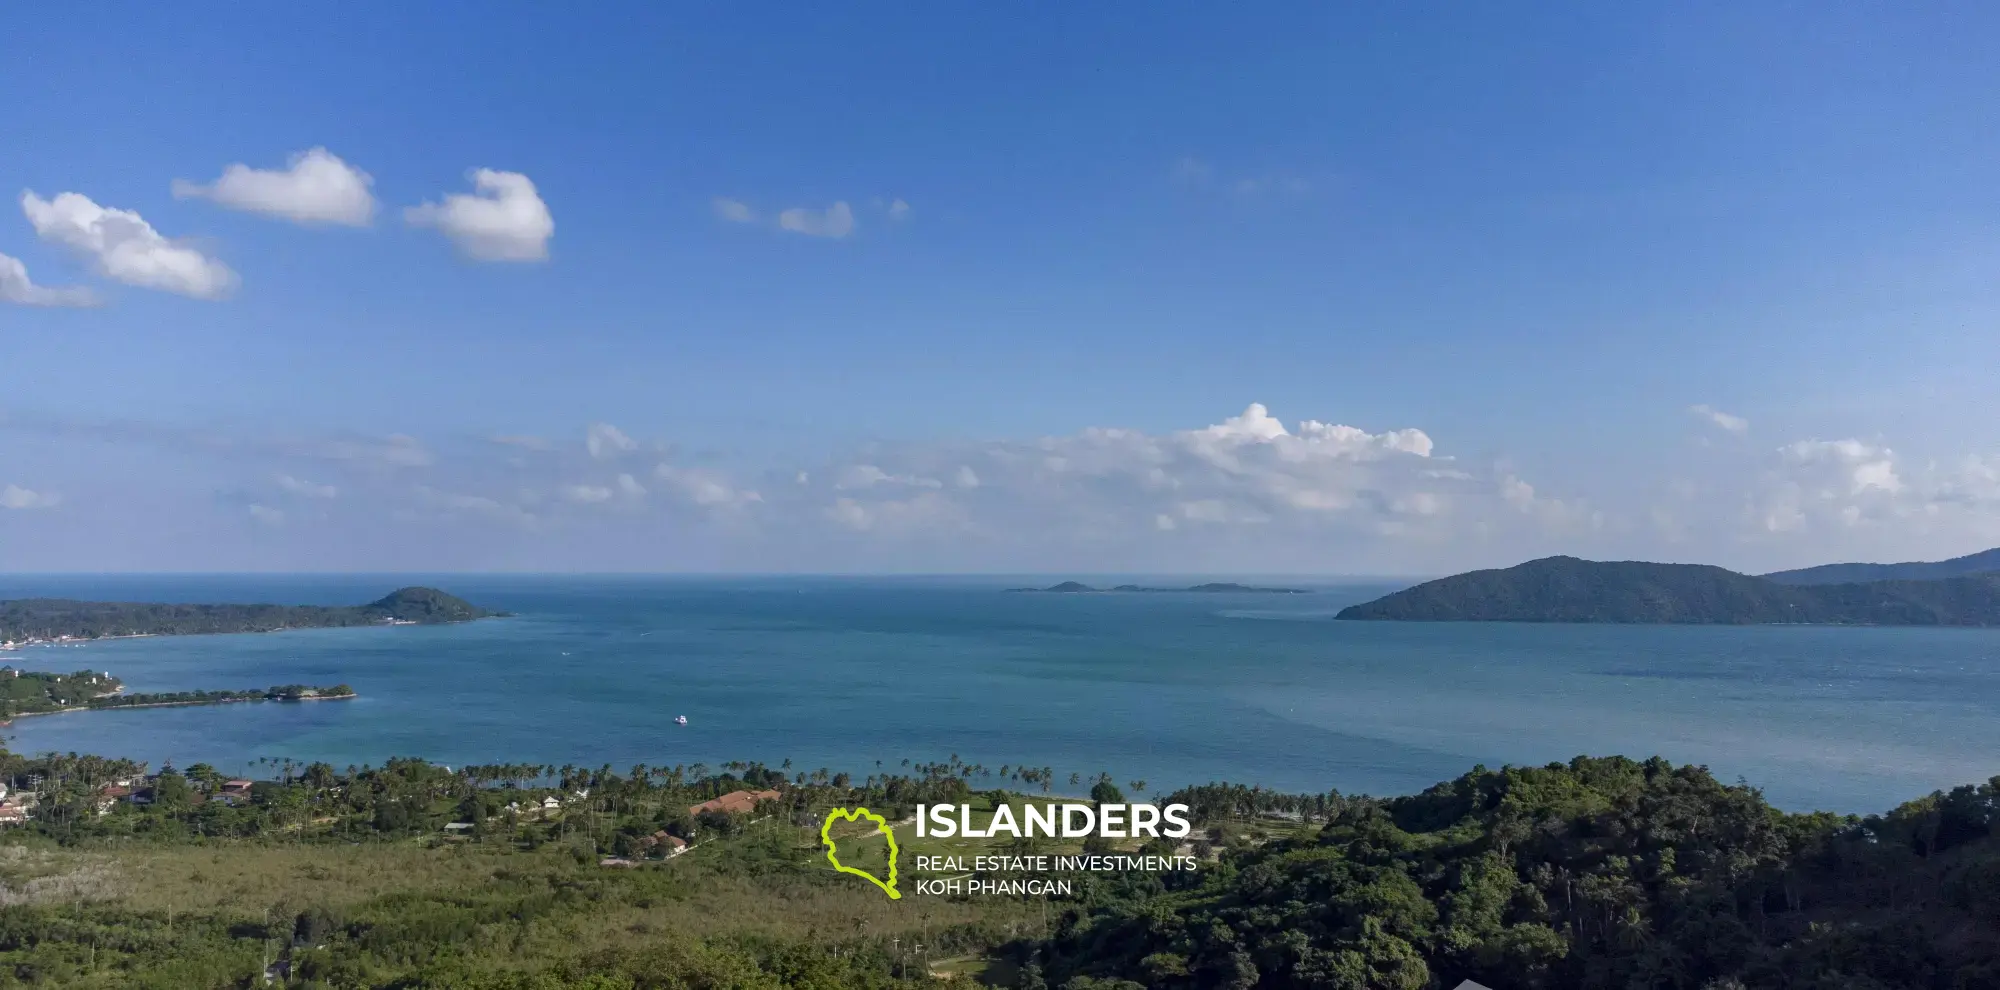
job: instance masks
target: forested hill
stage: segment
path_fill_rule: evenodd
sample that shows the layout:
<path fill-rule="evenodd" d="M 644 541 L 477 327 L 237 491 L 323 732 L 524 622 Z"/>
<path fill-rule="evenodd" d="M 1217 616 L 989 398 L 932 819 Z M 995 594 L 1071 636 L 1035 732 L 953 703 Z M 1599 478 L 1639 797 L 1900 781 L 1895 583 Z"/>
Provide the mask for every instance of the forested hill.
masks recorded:
<path fill-rule="evenodd" d="M 1673 624 L 1816 624 L 2000 626 L 2000 575 L 1982 575 L 1931 581 L 1894 581 L 1808 586 L 1789 585 L 1705 565 L 1586 561 L 1570 557 L 1550 557 L 1503 569 L 1475 571 L 1432 581 L 1341 611 L 1337 618 L 1383 620 L 1581 622 Z"/>
<path fill-rule="evenodd" d="M 0 601 L 0 641 L 54 640 L 63 637 L 90 639 L 112 636 L 202 634 L 274 631 L 288 629 L 357 626 L 399 622 L 428 624 L 464 621 L 498 615 L 437 589 L 408 586 L 367 605 L 338 607 L 258 604 L 177 604 L 92 602 L 61 599 L 23 599 Z"/>
<path fill-rule="evenodd" d="M 1838 584 L 1893 580 L 1924 581 L 1982 574 L 2000 574 L 2000 547 L 1972 554 L 1937 562 L 1911 562 L 1887 564 L 1865 563 L 1837 563 L 1762 575 L 1765 579 L 1785 584 L 1800 585 Z"/>
<path fill-rule="evenodd" d="M 1042 987 L 1188 990 L 1239 987 L 1437 990 L 1467 980 L 1506 990 L 1653 988 L 1672 990 L 1990 990 L 2000 986 L 2000 779 L 1932 795 L 1867 819 L 1778 812 L 1749 787 L 1723 785 L 1704 769 L 1652 760 L 1578 758 L 1566 764 L 1477 770 L 1413 796 L 1383 800 L 1327 795 L 1325 824 L 1284 840 L 1252 845 L 1234 823 L 1211 828 L 1207 837 L 1224 847 L 1222 868 L 1104 887 L 1079 920 L 1063 922 L 1032 958 Z M 1272 803 L 1263 789 L 1210 785 L 1174 794 L 1208 825 L 1227 814 L 1240 823 Z"/>

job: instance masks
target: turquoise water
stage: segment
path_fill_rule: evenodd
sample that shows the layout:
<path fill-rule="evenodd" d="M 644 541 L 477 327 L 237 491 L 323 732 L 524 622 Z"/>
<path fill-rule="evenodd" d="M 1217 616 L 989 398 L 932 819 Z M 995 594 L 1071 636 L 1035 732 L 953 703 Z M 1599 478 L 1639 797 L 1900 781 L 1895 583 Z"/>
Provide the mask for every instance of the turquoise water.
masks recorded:
<path fill-rule="evenodd" d="M 1475 764 L 1538 763 L 1585 754 L 1663 755 L 1752 782 L 1785 808 L 1876 811 L 1929 790 L 2000 775 L 2000 630 L 1736 628 L 1331 622 L 1339 606 L 1381 594 L 1382 587 L 1331 587 L 1310 595 L 1007 595 L 998 590 L 1028 579 L 739 579 L 453 577 L 0 577 L 0 598 L 45 595 L 143 600 L 357 603 L 418 579 L 519 616 L 471 624 L 129 640 L 19 652 L 8 661 L 32 669 L 108 669 L 137 691 L 347 682 L 363 695 L 352 702 L 95 712 L 17 720 L 7 745 L 17 751 L 82 751 L 241 770 L 253 757 L 323 759 L 342 767 L 408 754 L 454 765 L 470 762 L 713 764 L 740 758 L 873 773 L 876 761 L 961 759 L 1147 780 L 1150 790 L 1221 778 L 1290 790 L 1402 793 L 1459 774 Z"/>

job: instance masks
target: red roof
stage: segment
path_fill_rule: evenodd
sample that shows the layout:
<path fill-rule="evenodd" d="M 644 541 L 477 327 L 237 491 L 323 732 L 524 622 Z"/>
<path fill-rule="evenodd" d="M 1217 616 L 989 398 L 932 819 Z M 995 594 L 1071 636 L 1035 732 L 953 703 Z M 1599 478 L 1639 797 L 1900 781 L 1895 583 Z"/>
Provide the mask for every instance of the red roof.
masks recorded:
<path fill-rule="evenodd" d="M 709 812 L 718 812 L 726 814 L 741 814 L 751 812 L 759 801 L 776 799 L 780 796 L 778 791 L 771 790 L 761 791 L 737 791 L 691 807 L 689 811 L 689 815 L 698 815 Z"/>

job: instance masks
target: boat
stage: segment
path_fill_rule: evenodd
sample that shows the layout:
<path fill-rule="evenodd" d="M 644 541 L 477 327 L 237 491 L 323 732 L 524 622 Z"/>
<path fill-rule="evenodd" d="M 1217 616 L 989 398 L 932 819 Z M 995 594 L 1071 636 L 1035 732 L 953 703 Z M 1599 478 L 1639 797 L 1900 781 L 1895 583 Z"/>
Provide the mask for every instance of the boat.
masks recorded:
<path fill-rule="evenodd" d="M 689 721 L 685 715 L 679 715 L 675 720 L 677 724 L 685 725 Z"/>

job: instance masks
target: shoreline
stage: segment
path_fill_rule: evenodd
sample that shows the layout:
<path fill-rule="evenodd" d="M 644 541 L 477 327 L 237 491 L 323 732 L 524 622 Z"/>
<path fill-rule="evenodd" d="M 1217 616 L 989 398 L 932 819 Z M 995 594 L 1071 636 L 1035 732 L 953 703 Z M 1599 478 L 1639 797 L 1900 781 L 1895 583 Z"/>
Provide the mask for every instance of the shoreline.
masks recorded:
<path fill-rule="evenodd" d="M 294 703 L 324 701 L 346 701 L 359 697 L 358 692 L 344 695 L 305 697 L 288 699 L 263 697 L 157 702 L 93 707 L 88 705 L 47 711 L 20 713 L 0 720 L 0 727 L 10 726 L 14 720 L 30 717 L 59 715 L 83 712 L 157 708 L 162 707 L 194 707 L 241 703 L 273 702 L 278 703 Z"/>

